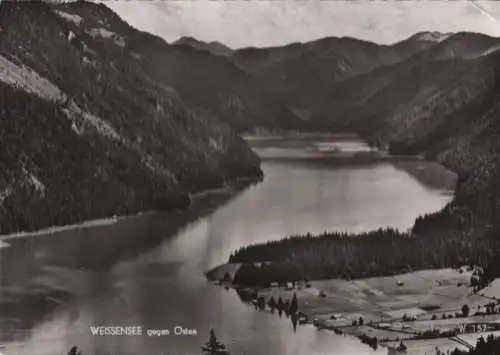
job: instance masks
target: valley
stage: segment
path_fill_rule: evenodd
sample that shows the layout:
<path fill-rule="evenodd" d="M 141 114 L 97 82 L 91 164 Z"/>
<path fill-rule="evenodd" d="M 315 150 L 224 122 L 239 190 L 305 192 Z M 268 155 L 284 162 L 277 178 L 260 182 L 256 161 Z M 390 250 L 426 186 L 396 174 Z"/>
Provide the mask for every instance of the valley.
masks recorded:
<path fill-rule="evenodd" d="M 232 48 L 217 40 L 205 42 L 188 35 L 171 42 L 131 26 L 105 4 L 98 2 L 9 1 L 0 3 L 0 214 L 1 254 L 13 271 L 5 271 L 5 310 L 13 303 L 11 318 L 28 322 L 35 335 L 40 320 L 22 319 L 22 302 L 15 296 L 18 291 L 27 299 L 37 298 L 37 283 L 42 282 L 43 295 L 65 293 L 59 311 L 96 316 L 101 309 L 84 297 L 101 297 L 112 306 L 113 290 L 100 294 L 93 287 L 105 273 L 102 262 L 115 271 L 112 280 L 129 285 L 136 283 L 121 272 L 120 265 L 142 274 L 145 262 L 162 263 L 162 253 L 173 258 L 168 248 L 179 248 L 186 254 L 170 280 L 180 295 L 186 278 L 190 287 L 211 293 L 212 306 L 223 297 L 236 313 L 252 317 L 233 296 L 221 296 L 217 287 L 201 285 L 202 274 L 222 264 L 215 279 L 224 279 L 227 266 L 234 285 L 260 289 L 260 297 L 288 297 L 297 292 L 300 309 L 324 327 L 363 338 L 365 344 L 374 336 L 393 349 L 409 332 L 414 337 L 441 325 L 455 329 L 460 322 L 496 324 L 493 313 L 457 317 L 464 303 L 477 310 L 489 300 L 497 305 L 496 279 L 500 277 L 500 39 L 483 33 L 422 31 L 393 43 L 381 44 L 351 37 L 335 36 L 277 46 Z M 99 258 L 81 263 L 101 271 L 86 275 L 89 284 L 69 284 L 64 275 L 78 272 L 72 261 L 53 256 L 61 251 L 78 260 L 69 244 L 73 240 L 91 250 L 79 233 L 85 229 L 94 241 L 104 234 L 119 235 L 121 225 L 134 225 L 127 248 L 139 245 L 142 227 L 157 243 L 151 247 L 152 256 Z M 216 315 L 199 305 L 212 321 L 230 334 L 233 349 L 248 351 L 252 342 L 237 346 L 237 338 L 247 336 L 237 318 L 222 326 Z M 454 320 L 432 319 L 437 310 L 419 312 L 417 318 L 402 322 L 401 310 L 423 309 L 430 303 L 455 315 Z M 472 349 L 475 335 L 454 335 L 439 338 L 443 349 Z M 95 346 L 82 332 L 83 319 L 71 313 L 70 323 L 87 351 L 106 349 L 106 343 Z M 408 353 L 421 355 L 431 350 L 433 338 L 408 340 Z M 191 232 L 178 231 L 195 223 L 195 235 L 204 234 L 208 246 L 184 244 L 177 238 L 192 238 Z M 280 334 L 277 339 L 289 334 L 282 324 L 263 315 L 259 324 Z M 200 196 L 228 190 L 232 192 L 218 203 L 199 206 Z M 288 355 L 293 353 L 268 337 L 260 349 Z M 146 275 L 145 296 L 167 292 Z M 270 285 L 308 281 L 311 287 L 291 290 Z M 52 244 L 42 241 L 43 237 L 68 234 L 71 241 Z M 226 202 L 239 213 L 216 221 Z M 27 246 L 39 251 L 18 264 L 12 255 L 23 255 Z M 162 240 L 156 240 L 148 226 L 154 222 L 163 232 Z M 42 319 L 49 314 L 61 330 L 62 314 L 38 312 Z M 199 335 L 207 335 L 209 324 L 193 316 L 191 321 L 204 323 Z M 22 347 L 34 343 L 8 333 Z M 149 310 L 144 319 L 153 326 L 157 316 Z M 258 186 L 233 188 L 243 182 L 262 182 Z M 187 254 L 203 248 L 192 265 Z M 159 216 L 173 222 L 176 228 L 166 227 Z M 301 333 L 307 340 L 314 336 L 309 328 Z M 178 348 L 193 351 L 188 344 L 179 341 Z M 150 351 L 160 351 L 158 344 L 145 346 Z M 111 312 L 110 318 L 123 320 L 120 314 Z M 337 338 L 325 338 L 328 344 L 341 341 Z M 364 324 L 352 326 L 362 315 Z M 211 228 L 222 230 L 219 237 Z"/>

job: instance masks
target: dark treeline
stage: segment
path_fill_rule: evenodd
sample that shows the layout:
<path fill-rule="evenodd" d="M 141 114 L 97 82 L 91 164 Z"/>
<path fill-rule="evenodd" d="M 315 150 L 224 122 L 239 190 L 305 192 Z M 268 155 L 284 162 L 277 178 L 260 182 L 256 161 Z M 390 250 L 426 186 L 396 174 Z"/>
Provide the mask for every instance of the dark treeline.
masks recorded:
<path fill-rule="evenodd" d="M 393 229 L 380 229 L 375 231 L 354 236 L 341 233 L 325 233 L 321 235 L 296 236 L 277 241 L 245 247 L 231 255 L 230 262 L 240 262 L 244 263 L 235 275 L 233 283 L 254 286 L 267 286 L 273 282 L 283 283 L 308 279 L 344 278 L 344 279 L 383 276 L 429 268 L 458 267 L 462 265 L 486 265 L 500 247 L 499 229 L 494 229 L 477 238 L 472 238 L 466 233 L 437 233 L 416 235 L 410 232 L 402 233 Z M 258 267 L 253 262 L 264 262 Z M 493 261 L 490 265 L 497 265 Z"/>
<path fill-rule="evenodd" d="M 411 232 L 403 233 L 388 228 L 358 235 L 350 235 L 332 232 L 316 236 L 298 236 L 261 245 L 253 245 L 236 251 L 230 258 L 230 262 L 247 262 L 235 276 L 235 282 L 259 285 L 305 278 L 328 278 L 333 277 L 352 278 L 388 275 L 420 269 L 450 267 L 475 263 L 484 269 L 475 285 L 476 290 L 500 275 L 499 231 L 500 167 L 500 96 L 500 54 L 496 52 L 477 61 L 472 61 L 456 66 L 456 57 L 448 63 L 422 63 L 412 69 L 405 64 L 399 67 L 386 68 L 367 74 L 368 78 L 359 77 L 351 90 L 357 101 L 366 104 L 348 108 L 338 117 L 349 117 L 351 131 L 359 132 L 370 142 L 389 147 L 391 153 L 404 154 L 420 154 L 430 159 L 435 159 L 459 175 L 454 200 L 441 211 L 417 218 Z M 380 85 L 379 94 L 361 99 L 358 95 L 366 95 L 359 88 L 368 85 Z M 270 261 L 260 267 L 249 264 L 256 261 Z M 429 91 L 417 100 L 419 90 Z M 428 85 L 436 86 L 440 88 L 436 91 L 428 90 Z M 330 106 L 326 111 L 331 118 L 334 108 Z M 414 100 L 410 105 L 404 106 L 408 99 Z M 346 88 L 341 86 L 337 92 L 343 93 Z M 463 37 L 458 36 L 454 40 L 461 41 Z M 335 104 L 339 100 L 328 100 Z M 377 78 L 384 79 L 377 84 Z"/>
<path fill-rule="evenodd" d="M 495 355 L 500 354 L 500 338 L 496 338 L 492 335 L 489 335 L 486 339 L 482 337 L 478 340 L 475 348 L 469 351 L 464 351 L 456 349 L 449 354 L 452 355 Z"/>
<path fill-rule="evenodd" d="M 235 276 L 235 283 L 258 285 L 304 278 L 317 279 L 339 277 L 348 279 L 375 276 L 384 276 L 421 269 L 456 267 L 460 265 L 480 265 L 484 270 L 476 287 L 484 287 L 486 283 L 500 275 L 500 225 L 499 220 L 500 180 L 500 131 L 500 120 L 493 118 L 498 116 L 498 111 L 492 111 L 491 123 L 479 140 L 467 146 L 473 150 L 474 156 L 469 156 L 469 149 L 464 149 L 453 153 L 449 158 L 449 166 L 459 174 L 459 179 L 453 200 L 440 211 L 422 216 L 417 218 L 411 231 L 405 233 L 388 228 L 356 235 L 333 232 L 326 232 L 321 235 L 294 236 L 281 240 L 242 248 L 231 255 L 230 262 L 258 262 L 267 261 L 271 263 L 260 267 L 245 264 Z"/>
<path fill-rule="evenodd" d="M 70 119 L 55 105 L 0 82 L 0 105 L 7 118 L 2 124 L 0 131 L 0 172 L 0 234 L 22 231 L 30 231 L 49 226 L 68 224 L 115 215 L 126 215 L 152 209 L 168 210 L 190 207 L 189 192 L 222 186 L 224 180 L 220 175 L 203 172 L 203 165 L 197 165 L 198 173 L 214 180 L 200 179 L 197 184 L 192 175 L 183 178 L 183 169 L 193 157 L 185 157 L 185 163 L 174 156 L 173 161 L 166 157 L 161 158 L 162 165 L 172 167 L 174 172 L 179 172 L 176 183 L 161 173 L 155 173 L 144 164 L 143 156 L 124 145 L 101 136 L 92 130 L 82 136 L 74 133 Z M 227 174 L 228 181 L 239 175 L 252 174 L 236 165 L 231 173 Z M 33 179 L 37 179 L 43 185 L 37 186 Z M 192 168 L 193 176 L 197 174 L 196 169 Z"/>
<path fill-rule="evenodd" d="M 19 75 L 29 77 L 25 84 L 45 98 L 52 92 L 53 100 L 43 99 L 20 88 L 0 82 L 0 234 L 28 231 L 50 226 L 71 224 L 86 220 L 134 213 L 150 209 L 176 209 L 189 207 L 188 194 L 219 187 L 242 176 L 261 177 L 258 158 L 230 128 L 212 115 L 185 102 L 143 73 L 143 69 L 121 47 L 103 43 L 80 30 L 73 40 L 69 40 L 69 23 L 56 15 L 49 4 L 42 2 L 4 2 L 0 7 L 0 21 L 1 25 L 0 52 L 5 59 L 18 66 Z M 59 95 L 36 78 L 33 71 L 60 89 L 66 96 Z M 37 185 L 34 178 L 42 183 Z"/>
<path fill-rule="evenodd" d="M 230 355 L 230 354 L 226 347 L 223 343 L 218 340 L 213 329 L 209 332 L 209 338 L 207 342 L 202 346 L 201 350 L 203 355 Z M 81 350 L 79 350 L 77 346 L 74 346 L 69 350 L 68 355 L 84 355 Z"/>

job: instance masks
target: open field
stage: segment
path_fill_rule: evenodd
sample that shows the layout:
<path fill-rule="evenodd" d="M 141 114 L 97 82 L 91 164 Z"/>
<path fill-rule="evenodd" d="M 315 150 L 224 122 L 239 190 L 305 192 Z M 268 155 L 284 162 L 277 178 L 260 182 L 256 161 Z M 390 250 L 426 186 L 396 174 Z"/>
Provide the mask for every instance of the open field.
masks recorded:
<path fill-rule="evenodd" d="M 407 347 L 406 355 L 436 355 L 436 346 L 442 352 L 447 353 L 447 351 L 452 351 L 457 348 L 464 351 L 468 350 L 468 347 L 465 346 L 456 341 L 446 338 L 438 338 L 440 339 L 420 340 L 413 340 L 405 341 L 404 343 Z M 388 346 L 387 347 L 395 349 L 399 346 L 400 342 L 390 342 L 384 345 Z"/>
<path fill-rule="evenodd" d="M 496 337 L 500 336 L 500 331 L 493 331 L 489 332 L 480 332 L 476 333 L 462 334 L 458 336 L 457 337 L 462 340 L 471 345 L 471 346 L 475 346 L 478 340 L 483 336 L 485 340 L 489 335 L 492 335 Z"/>
<path fill-rule="evenodd" d="M 479 295 L 493 299 L 500 299 L 500 279 L 497 279 L 492 282 L 489 286 L 478 292 Z"/>
<path fill-rule="evenodd" d="M 367 321 L 390 321 L 401 320 L 405 314 L 409 317 L 424 318 L 430 319 L 434 313 L 438 315 L 443 309 L 447 312 L 459 312 L 462 306 L 470 296 L 469 282 L 471 273 L 465 271 L 461 273 L 455 270 L 447 269 L 443 270 L 427 270 L 395 276 L 364 279 L 352 281 L 336 280 L 312 281 L 312 290 L 305 291 L 299 290 L 285 291 L 291 293 L 296 292 L 302 308 L 306 314 L 311 309 L 311 314 L 320 318 L 329 317 L 331 312 L 341 312 L 354 314 L 349 319 L 361 316 Z M 486 303 L 488 299 L 478 296 L 482 303 Z M 321 291 L 326 297 L 318 297 Z"/>
<path fill-rule="evenodd" d="M 308 322 L 312 322 L 319 328 L 334 330 L 350 335 L 376 337 L 382 345 L 396 348 L 402 339 L 408 348 L 407 354 L 421 355 L 434 353 L 437 345 L 442 351 L 452 350 L 456 348 L 466 349 L 467 345 L 474 345 L 481 334 L 486 335 L 492 332 L 461 334 L 459 338 L 442 338 L 415 340 L 408 340 L 423 332 L 433 330 L 448 331 L 457 329 L 466 324 L 500 324 L 500 314 L 473 316 L 476 312 L 496 298 L 500 298 L 500 282 L 496 281 L 490 286 L 477 294 L 472 294 L 470 284 L 472 271 L 462 268 L 461 270 L 445 269 L 420 271 L 388 277 L 379 277 L 348 281 L 336 279 L 314 281 L 307 287 L 303 284 L 299 284 L 294 287 L 275 287 L 259 290 L 258 294 L 268 300 L 272 297 L 276 300 L 281 297 L 283 301 L 290 300 L 296 294 L 300 311 L 309 316 Z M 470 306 L 470 316 L 466 317 L 459 315 L 464 304 Z M 220 277 L 221 270 L 235 272 L 235 267 L 226 267 L 217 270 Z M 359 324 L 361 317 L 364 324 Z"/>

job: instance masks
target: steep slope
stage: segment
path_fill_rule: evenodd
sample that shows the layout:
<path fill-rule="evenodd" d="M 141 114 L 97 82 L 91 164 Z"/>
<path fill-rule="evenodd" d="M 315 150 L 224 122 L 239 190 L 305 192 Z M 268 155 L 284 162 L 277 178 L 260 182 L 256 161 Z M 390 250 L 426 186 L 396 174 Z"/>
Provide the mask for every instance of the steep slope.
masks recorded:
<path fill-rule="evenodd" d="M 472 59 L 477 58 L 485 54 L 492 49 L 498 49 L 500 42 L 498 38 L 492 37 L 484 34 L 468 32 L 459 32 L 442 38 L 438 45 L 432 47 L 425 51 L 420 52 L 411 58 L 412 62 L 450 59 L 450 60 L 458 58 L 465 59 Z"/>
<path fill-rule="evenodd" d="M 432 94 L 442 86 L 460 76 L 475 66 L 472 60 L 480 58 L 500 45 L 499 39 L 483 35 L 471 33 L 459 33 L 450 36 L 431 47 L 416 54 L 405 61 L 391 66 L 382 66 L 368 73 L 363 74 L 333 85 L 324 101 L 319 106 L 313 117 L 315 122 L 329 129 L 359 131 L 366 134 L 385 126 L 385 120 L 391 113 L 400 108 L 412 107 L 414 101 Z"/>
<path fill-rule="evenodd" d="M 443 212 L 419 221 L 416 230 L 429 229 L 451 232 L 456 227 L 463 231 L 485 228 L 494 221 L 499 212 L 497 202 L 500 196 L 498 184 L 500 141 L 499 127 L 500 75 L 500 51 L 494 49 L 500 45 L 499 39 L 473 33 L 459 33 L 440 40 L 436 45 L 415 55 L 403 62 L 390 66 L 385 66 L 336 84 L 329 95 L 329 99 L 313 119 L 319 126 L 334 130 L 359 132 L 372 143 L 383 146 L 387 144 L 393 154 L 423 154 L 442 163 L 459 174 L 460 184 L 456 192 L 456 199 Z"/>
<path fill-rule="evenodd" d="M 424 61 L 417 65 L 401 65 L 390 68 L 382 68 L 367 76 L 380 81 L 369 89 L 374 91 L 351 112 L 353 119 L 342 121 L 347 123 L 346 127 L 356 128 L 372 141 L 388 145 L 394 154 L 421 154 L 437 160 L 458 173 L 459 179 L 453 200 L 438 212 L 417 218 L 412 230 L 404 233 L 388 228 L 357 235 L 335 232 L 325 233 L 318 236 L 304 235 L 239 249 L 229 257 L 231 263 L 272 261 L 259 269 L 252 264 L 241 268 L 235 275 L 235 281 L 252 286 L 263 282 L 275 282 L 316 278 L 386 276 L 421 269 L 457 267 L 465 264 L 482 266 L 486 271 L 476 284 L 482 287 L 500 274 L 500 52 L 487 50 L 487 55 L 473 56 L 474 59 Z M 443 40 L 439 45 L 444 44 L 446 49 L 450 43 Z M 370 86 L 368 80 L 360 81 Z M 377 85 L 382 83 L 382 88 L 377 89 Z M 461 53 L 472 53 L 467 49 Z"/>
<path fill-rule="evenodd" d="M 281 47 L 261 48 L 245 48 L 236 51 L 232 57 L 235 62 L 241 67 L 256 75 L 272 92 L 276 94 L 291 106 L 302 112 L 307 118 L 320 98 L 324 98 L 332 84 L 361 73 L 369 71 L 381 65 L 388 65 L 400 62 L 420 51 L 433 46 L 437 43 L 434 39 L 422 38 L 413 38 L 388 46 L 350 38 L 340 38 L 330 37 L 306 43 L 296 43 Z"/>
<path fill-rule="evenodd" d="M 454 60 L 430 62 L 394 76 L 388 86 L 368 99 L 363 106 L 349 112 L 359 119 L 352 119 L 350 127 L 359 128 L 368 139 L 379 144 L 388 144 L 393 154 L 423 154 L 442 163 L 459 174 L 460 179 L 455 198 L 442 212 L 417 221 L 414 229 L 420 233 L 470 233 L 478 235 L 498 220 L 500 193 L 500 56 L 500 52 L 496 52 L 473 60 Z"/>
<path fill-rule="evenodd" d="M 445 210 L 445 214 L 458 214 L 475 228 L 483 228 L 498 221 L 500 190 L 500 79 L 500 52 L 469 63 L 469 69 L 462 75 L 428 96 L 420 99 L 409 108 L 396 110 L 389 118 L 387 126 L 379 132 L 377 138 L 389 143 L 394 153 L 422 153 L 441 162 L 459 174 L 461 181 L 457 189 L 455 201 Z"/>
<path fill-rule="evenodd" d="M 0 233 L 8 233 L 120 214 L 131 213 L 154 207 L 159 200 L 174 208 L 181 200 L 177 196 L 218 186 L 242 176 L 261 177 L 258 159 L 240 137 L 213 115 L 181 99 L 174 90 L 146 75 L 140 64 L 129 54 L 123 52 L 123 37 L 103 30 L 96 32 L 77 32 L 70 30 L 87 18 L 69 14 L 42 2 L 3 2 L 0 6 L 0 162 Z M 106 8 L 96 6 L 95 10 L 108 13 Z"/>
<path fill-rule="evenodd" d="M 216 55 L 219 55 L 227 57 L 231 56 L 233 53 L 232 49 L 217 41 L 205 42 L 196 39 L 191 37 L 182 37 L 171 44 L 178 45 L 187 45 L 200 50 L 204 50 Z"/>
<path fill-rule="evenodd" d="M 98 5 L 81 1 L 58 6 L 62 18 L 70 30 L 81 38 L 91 36 L 106 47 L 106 51 L 113 56 L 126 56 L 133 59 L 135 65 L 141 68 L 142 74 L 147 78 L 172 88 L 185 100 L 212 113 L 239 131 L 245 131 L 260 127 L 269 129 L 280 128 L 295 129 L 303 122 L 268 92 L 266 88 L 251 75 L 236 66 L 224 56 L 215 55 L 208 51 L 195 48 L 190 45 L 170 45 L 160 38 L 139 31 L 129 26 L 103 4 Z M 75 16 L 83 21 L 72 21 Z"/>

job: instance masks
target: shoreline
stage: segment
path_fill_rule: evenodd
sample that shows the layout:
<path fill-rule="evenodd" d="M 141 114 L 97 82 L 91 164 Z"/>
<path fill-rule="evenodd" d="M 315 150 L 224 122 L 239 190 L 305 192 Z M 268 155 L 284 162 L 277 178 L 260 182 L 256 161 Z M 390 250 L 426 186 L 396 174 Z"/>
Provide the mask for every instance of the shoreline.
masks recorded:
<path fill-rule="evenodd" d="M 0 234 L 0 249 L 8 247 L 11 244 L 7 241 L 17 239 L 42 236 L 50 234 L 58 233 L 72 230 L 108 226 L 115 224 L 121 220 L 140 217 L 150 215 L 157 213 L 175 213 L 180 211 L 165 211 L 147 210 L 127 215 L 119 215 L 84 221 L 67 225 L 57 226 L 59 225 L 50 226 L 37 230 L 29 232 L 23 232 L 23 231 L 10 234 Z M 244 178 L 239 178 L 226 185 L 216 188 L 204 190 L 190 195 L 193 200 L 202 198 L 208 195 L 220 193 L 229 192 L 240 184 L 247 184 L 249 185 L 261 181 L 257 178 L 243 177 Z M 191 204 L 187 209 L 181 211 L 189 210 L 192 206 Z"/>
<path fill-rule="evenodd" d="M 130 215 L 104 218 L 85 221 L 78 223 L 68 225 L 60 226 L 52 226 L 40 229 L 35 231 L 29 232 L 19 232 L 11 234 L 0 235 L 0 243 L 8 241 L 14 239 L 26 238 L 30 237 L 41 236 L 54 233 L 57 233 L 80 228 L 88 228 L 111 225 L 117 223 L 119 219 L 141 216 L 152 212 L 139 212 L 139 213 Z M 0 244 L 0 248 L 3 246 Z"/>
<path fill-rule="evenodd" d="M 451 195 L 455 195 L 459 174 L 437 160 L 426 159 L 422 154 L 407 155 L 403 154 L 391 154 L 383 146 L 373 145 L 362 136 L 356 133 L 288 132 L 283 132 L 278 134 L 248 134 L 241 136 L 259 156 L 262 162 L 266 161 L 300 163 L 306 162 L 317 163 L 353 164 L 366 163 L 390 163 L 397 169 L 405 172 L 422 184 L 440 190 L 444 190 Z M 373 150 L 344 154 L 333 153 L 328 151 L 312 151 L 301 150 L 300 154 L 295 153 L 291 156 L 278 152 L 270 153 L 266 152 L 267 144 L 291 140 L 306 141 L 323 139 L 336 139 L 340 141 L 358 141 L 366 144 Z"/>
<path fill-rule="evenodd" d="M 495 334 L 500 335 L 500 305 L 495 313 L 481 314 L 478 310 L 485 305 L 492 302 L 499 306 L 500 287 L 488 287 L 485 292 L 472 293 L 469 282 L 473 271 L 468 268 L 423 270 L 391 276 L 349 280 L 334 279 L 299 282 L 294 285 L 280 286 L 274 285 L 268 288 L 258 288 L 238 286 L 223 280 L 223 273 L 228 272 L 233 273 L 239 266 L 235 264 L 224 264 L 206 273 L 207 278 L 219 286 L 235 289 L 239 294 L 242 302 L 251 304 L 259 311 L 275 313 L 277 309 L 270 306 L 271 297 L 275 301 L 279 299 L 290 301 L 295 293 L 298 301 L 298 314 L 306 316 L 308 320 L 298 326 L 313 325 L 316 329 L 332 331 L 336 334 L 354 337 L 369 346 L 375 345 L 395 350 L 402 341 L 412 354 L 423 354 L 433 350 L 437 344 L 442 351 L 458 348 L 463 350 L 469 346 L 475 346 L 475 341 L 482 335 Z M 465 303 L 470 307 L 470 314 L 464 317 L 461 310 Z"/>
<path fill-rule="evenodd" d="M 361 140 L 365 141 L 362 136 L 356 133 L 351 133 L 347 132 L 343 133 L 313 132 L 304 132 L 294 131 L 292 132 L 286 132 L 263 134 L 254 134 L 250 133 L 242 134 L 241 137 L 246 141 L 252 142 L 257 141 L 275 140 L 298 139 L 328 138 L 352 139 Z"/>

